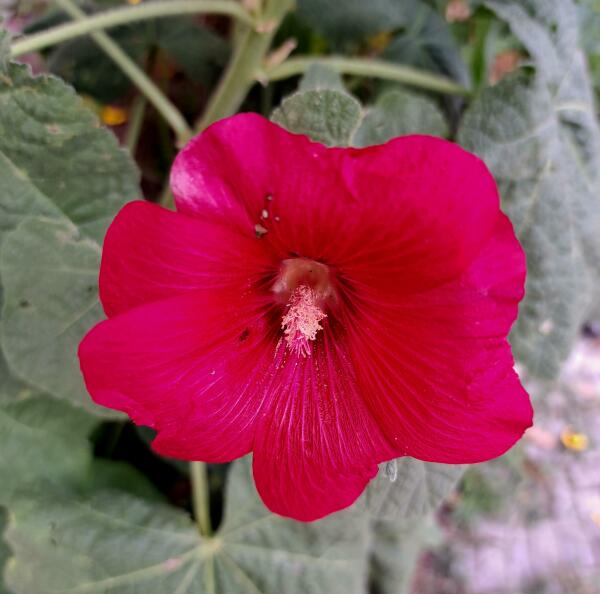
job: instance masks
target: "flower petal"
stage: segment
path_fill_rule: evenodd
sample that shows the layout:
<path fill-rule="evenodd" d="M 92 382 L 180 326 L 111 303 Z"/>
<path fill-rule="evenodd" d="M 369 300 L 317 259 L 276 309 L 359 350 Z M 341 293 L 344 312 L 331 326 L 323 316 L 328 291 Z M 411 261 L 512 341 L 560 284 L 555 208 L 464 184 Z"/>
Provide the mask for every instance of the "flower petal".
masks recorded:
<path fill-rule="evenodd" d="M 428 461 L 451 463 L 471 463 L 486 460 L 502 454 L 519 439 L 532 420 L 532 410 L 528 397 L 513 368 L 513 359 L 506 336 L 517 314 L 518 302 L 522 298 L 525 273 L 524 255 L 507 218 L 502 215 L 493 236 L 476 260 L 457 280 L 426 292 L 393 300 L 384 292 L 364 293 L 352 330 L 351 348 L 359 385 L 369 407 L 388 439 L 404 454 Z"/>
<path fill-rule="evenodd" d="M 82 341 L 79 351 L 80 363 L 88 390 L 96 403 L 125 412 L 137 423 L 154 427 L 159 433 L 153 445 L 160 454 L 174 457 L 212 462 L 228 461 L 248 453 L 252 444 L 255 420 L 259 417 L 267 396 L 263 379 L 272 363 L 276 340 L 268 334 L 262 305 L 258 299 L 251 302 L 227 292 L 217 290 L 193 293 L 141 306 L 96 325 Z"/>
<path fill-rule="evenodd" d="M 341 177 L 342 149 L 328 149 L 304 136 L 292 134 L 256 114 L 238 114 L 215 123 L 189 143 L 177 156 L 171 174 L 171 183 L 178 211 L 235 227 L 250 237 L 263 236 L 263 241 L 273 246 L 281 258 L 296 253 L 308 258 L 324 260 L 334 253 L 322 237 L 343 237 L 340 227 L 354 220 L 352 212 L 358 210 L 356 200 L 345 190 Z"/>
<path fill-rule="evenodd" d="M 356 149 L 327 148 L 300 135 L 293 134 L 255 114 L 240 114 L 214 124 L 188 144 L 178 156 L 172 169 L 171 182 L 179 211 L 235 227 L 251 238 L 257 233 L 281 258 L 296 254 L 326 263 L 356 282 L 412 292 L 438 285 L 459 275 L 476 256 L 493 229 L 498 215 L 499 199 L 493 178 L 481 160 L 454 144 L 438 138 L 423 136 L 402 137 L 379 146 Z"/>
<path fill-rule="evenodd" d="M 253 466 L 255 481 L 260 495 L 265 503 L 273 512 L 302 521 L 312 521 L 351 505 L 378 471 L 377 463 L 394 457 L 392 451 L 358 393 L 352 366 L 338 337 L 331 337 L 330 328 L 325 327 L 321 338 L 315 342 L 311 356 L 304 357 L 291 354 L 282 344 L 277 353 L 277 374 L 272 386 L 272 400 L 268 410 L 257 427 Z"/>
<path fill-rule="evenodd" d="M 128 204 L 121 210 L 108 229 L 104 243 L 100 277 L 100 297 L 108 316 L 113 316 L 138 305 L 201 289 L 237 288 L 240 293 L 259 281 L 269 269 L 276 270 L 276 265 L 270 262 L 265 246 L 228 228 L 170 211 L 148 202 L 135 201 Z"/>
<path fill-rule="evenodd" d="M 453 143 L 434 137 L 414 135 L 397 138 L 385 144 L 347 152 L 343 163 L 344 181 L 353 193 L 365 206 L 355 251 L 340 264 L 344 274 L 356 283 L 387 288 L 395 293 L 423 290 L 455 278 L 474 260 L 494 229 L 499 211 L 499 197 L 493 177 L 480 159 Z"/>

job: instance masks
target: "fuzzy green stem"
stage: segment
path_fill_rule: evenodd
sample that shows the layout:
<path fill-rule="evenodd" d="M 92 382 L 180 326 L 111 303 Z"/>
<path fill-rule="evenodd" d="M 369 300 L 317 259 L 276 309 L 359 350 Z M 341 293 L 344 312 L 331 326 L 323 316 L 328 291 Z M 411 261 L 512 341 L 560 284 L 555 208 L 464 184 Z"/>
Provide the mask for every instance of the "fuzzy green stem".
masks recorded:
<path fill-rule="evenodd" d="M 253 20 L 241 4 L 232 0 L 160 0 L 134 6 L 129 6 L 112 9 L 88 16 L 84 16 L 75 22 L 66 23 L 13 42 L 11 48 L 11 55 L 15 57 L 30 52 L 39 50 L 83 35 L 121 25 L 145 20 L 180 15 L 210 13 L 230 16 L 251 26 Z"/>
<path fill-rule="evenodd" d="M 147 101 L 143 95 L 139 95 L 133 102 L 129 118 L 129 122 L 125 139 L 125 144 L 131 153 L 134 154 L 137 146 L 141 131 L 146 109 Z"/>
<path fill-rule="evenodd" d="M 413 68 L 380 60 L 363 58 L 330 56 L 321 58 L 305 57 L 291 57 L 279 65 L 266 70 L 262 73 L 264 78 L 270 81 L 275 81 L 302 74 L 313 64 L 320 64 L 328 67 L 342 74 L 347 74 L 368 77 L 385 79 L 432 91 L 454 95 L 469 96 L 471 91 L 446 77 L 426 72 Z"/>
<path fill-rule="evenodd" d="M 209 102 L 202 117 L 195 126 L 195 132 L 201 131 L 214 122 L 220 119 L 234 114 L 240 107 L 254 83 L 260 78 L 265 57 L 271 45 L 272 40 L 283 18 L 292 7 L 292 0 L 265 0 L 265 6 L 254 27 L 249 27 L 241 32 L 232 57 L 223 76 Z"/>
<path fill-rule="evenodd" d="M 164 186 L 158 201 L 160 205 L 164 206 L 166 208 L 173 210 L 175 205 L 174 204 L 174 198 L 169 182 L 168 177 Z"/>
<path fill-rule="evenodd" d="M 176 134 L 178 145 L 182 145 L 191 137 L 191 131 L 181 113 L 170 101 L 146 73 L 104 32 L 95 32 L 90 35 L 97 44 L 119 67 L 130 79 L 147 99 L 168 123 Z M 85 18 L 85 13 L 78 8 L 71 0 L 56 0 L 57 4 L 76 21 Z"/>
<path fill-rule="evenodd" d="M 200 462 L 191 462 L 190 465 L 193 496 L 193 507 L 199 532 L 201 536 L 208 537 L 212 536 L 212 530 L 210 516 L 210 511 L 209 488 L 206 463 Z"/>

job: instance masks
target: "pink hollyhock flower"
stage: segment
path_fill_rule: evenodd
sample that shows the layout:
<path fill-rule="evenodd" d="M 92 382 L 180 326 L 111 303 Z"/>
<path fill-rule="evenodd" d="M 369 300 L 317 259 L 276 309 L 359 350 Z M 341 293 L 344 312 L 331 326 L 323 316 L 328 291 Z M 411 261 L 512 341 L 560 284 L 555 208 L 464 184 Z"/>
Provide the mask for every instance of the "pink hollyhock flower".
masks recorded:
<path fill-rule="evenodd" d="M 254 114 L 242 114 L 219 122 L 191 141 L 176 159 L 171 178 L 177 213 L 146 202 L 131 202 L 119 213 L 106 234 L 100 277 L 100 296 L 108 318 L 91 330 L 80 345 L 80 362 L 88 389 L 96 403 L 126 412 L 135 422 L 158 430 L 153 449 L 166 456 L 211 462 L 226 462 L 252 452 L 256 489 L 273 512 L 301 520 L 313 520 L 352 504 L 376 473 L 380 462 L 403 456 L 444 463 L 473 463 L 499 456 L 515 443 L 532 421 L 532 408 L 516 374 L 507 337 L 523 293 L 526 260 L 508 219 L 500 210 L 496 185 L 482 161 L 454 144 L 434 137 L 409 136 L 364 149 L 328 148 L 287 131 Z"/>

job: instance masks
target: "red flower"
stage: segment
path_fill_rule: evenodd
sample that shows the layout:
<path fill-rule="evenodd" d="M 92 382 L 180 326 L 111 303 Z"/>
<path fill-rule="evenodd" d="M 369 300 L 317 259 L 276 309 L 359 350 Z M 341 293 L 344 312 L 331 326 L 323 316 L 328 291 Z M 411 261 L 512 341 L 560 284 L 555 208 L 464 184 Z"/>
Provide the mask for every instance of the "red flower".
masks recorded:
<path fill-rule="evenodd" d="M 156 428 L 155 450 L 165 456 L 222 463 L 254 451 L 254 475 L 259 493 L 271 511 L 301 520 L 313 520 L 352 504 L 377 471 L 377 463 L 400 456 L 447 463 L 472 463 L 499 456 L 517 441 L 533 419 L 529 400 L 516 375 L 507 336 L 523 294 L 526 261 L 508 218 L 501 212 L 495 183 L 482 161 L 452 143 L 431 137 L 410 136 L 365 149 L 328 148 L 286 131 L 256 115 L 243 114 L 218 122 L 192 141 L 177 157 L 172 174 L 177 213 L 143 202 L 131 202 L 118 215 L 106 235 L 100 277 L 100 294 L 108 319 L 91 330 L 80 346 L 80 360 L 88 389 L 96 403 L 126 412 L 135 422 Z"/>

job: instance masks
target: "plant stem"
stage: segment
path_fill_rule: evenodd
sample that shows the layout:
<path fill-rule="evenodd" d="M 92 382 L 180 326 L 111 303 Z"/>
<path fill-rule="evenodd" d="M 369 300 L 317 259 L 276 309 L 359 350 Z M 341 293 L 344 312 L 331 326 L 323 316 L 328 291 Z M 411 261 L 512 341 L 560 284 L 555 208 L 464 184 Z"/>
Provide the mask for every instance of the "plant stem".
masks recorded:
<path fill-rule="evenodd" d="M 380 60 L 363 58 L 331 56 L 322 58 L 302 57 L 293 57 L 288 59 L 281 64 L 263 72 L 263 77 L 271 81 L 275 81 L 302 74 L 313 64 L 320 64 L 331 68 L 342 74 L 346 74 L 385 79 L 436 92 L 465 96 L 469 96 L 471 91 L 446 77 L 426 72 L 413 68 Z"/>
<path fill-rule="evenodd" d="M 191 462 L 191 476 L 193 495 L 193 507 L 199 532 L 201 536 L 208 537 L 212 536 L 212 530 L 210 516 L 210 511 L 209 490 L 206 464 L 202 462 Z"/>
<path fill-rule="evenodd" d="M 95 32 L 90 35 L 97 44 L 122 70 L 168 123 L 176 134 L 178 145 L 182 145 L 191 137 L 191 131 L 179 110 L 171 102 L 145 72 L 104 32 Z M 71 0 L 56 0 L 57 4 L 77 22 L 85 17 L 85 13 L 78 8 Z"/>
<path fill-rule="evenodd" d="M 166 208 L 173 210 L 175 206 L 174 201 L 174 197 L 170 185 L 168 176 L 158 201 L 160 205 Z"/>
<path fill-rule="evenodd" d="M 228 15 L 252 26 L 252 19 L 242 5 L 232 0 L 158 0 L 134 6 L 129 6 L 112 9 L 88 16 L 84 16 L 76 22 L 66 23 L 26 37 L 13 43 L 11 47 L 11 53 L 14 57 L 30 52 L 35 51 L 93 32 L 133 22 L 157 18 L 186 14 L 199 14 L 204 13 Z"/>
<path fill-rule="evenodd" d="M 208 104 L 203 115 L 195 126 L 195 132 L 200 132 L 213 122 L 233 114 L 238 110 L 254 83 L 258 80 L 263 68 L 263 62 L 279 25 L 286 14 L 292 8 L 292 0 L 265 0 L 265 6 L 254 27 L 248 27 L 242 32 L 226 70 Z"/>
<path fill-rule="evenodd" d="M 125 140 L 125 144 L 132 155 L 134 154 L 137 146 L 145 114 L 147 101 L 143 95 L 139 95 L 134 101 L 131 109 L 127 131 Z"/>

